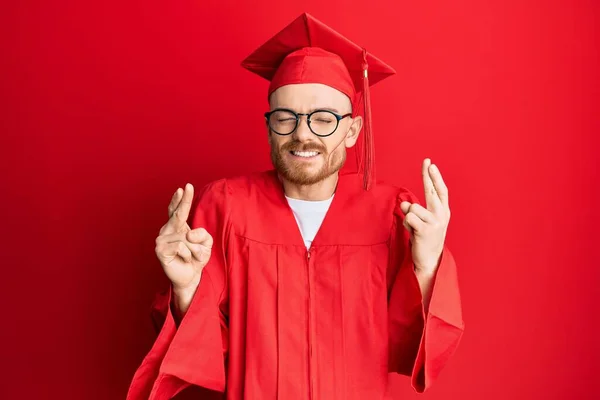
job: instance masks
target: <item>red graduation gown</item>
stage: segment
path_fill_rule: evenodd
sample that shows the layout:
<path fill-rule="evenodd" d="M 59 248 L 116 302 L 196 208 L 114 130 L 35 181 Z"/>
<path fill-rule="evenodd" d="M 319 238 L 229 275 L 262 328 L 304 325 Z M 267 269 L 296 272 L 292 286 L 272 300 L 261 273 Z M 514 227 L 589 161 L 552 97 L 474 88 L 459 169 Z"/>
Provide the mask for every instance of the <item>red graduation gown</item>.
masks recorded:
<path fill-rule="evenodd" d="M 244 177 L 217 181 L 207 185 L 198 196 L 191 221 L 191 228 L 204 227 L 214 236 L 214 247 L 189 310 L 177 328 L 170 310 L 170 292 L 155 303 L 157 313 L 162 317 L 159 336 L 134 376 L 127 399 L 169 399 L 184 388 L 193 385 L 224 392 L 227 399 L 345 399 L 381 399 L 385 396 L 389 371 L 411 376 L 414 389 L 420 393 L 430 386 L 458 345 L 464 328 L 454 259 L 445 247 L 435 282 L 428 314 L 424 313 L 419 285 L 414 273 L 408 233 L 402 224 L 401 200 L 417 202 L 417 198 L 406 189 L 379 184 L 367 192 L 362 189 L 362 176 L 347 173 L 340 177 L 335 197 L 308 252 L 275 171 Z"/>

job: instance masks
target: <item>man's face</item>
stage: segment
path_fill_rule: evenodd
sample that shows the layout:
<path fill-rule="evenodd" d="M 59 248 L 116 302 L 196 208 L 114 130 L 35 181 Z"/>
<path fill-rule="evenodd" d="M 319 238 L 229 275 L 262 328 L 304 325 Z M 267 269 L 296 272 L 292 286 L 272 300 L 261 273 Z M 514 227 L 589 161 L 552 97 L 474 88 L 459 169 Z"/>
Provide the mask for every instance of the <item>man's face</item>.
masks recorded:
<path fill-rule="evenodd" d="M 301 116 L 297 128 L 292 134 L 285 136 L 279 135 L 269 129 L 269 141 L 271 148 L 271 157 L 273 164 L 279 173 L 289 182 L 300 185 L 309 185 L 317 183 L 337 172 L 344 164 L 346 157 L 346 149 L 355 145 L 360 130 L 362 126 L 362 121 L 360 117 L 342 119 L 334 133 L 325 137 L 321 137 L 314 134 L 307 125 L 306 116 Z M 346 95 L 339 91 L 323 84 L 294 84 L 280 87 L 272 93 L 269 100 L 271 110 L 282 108 L 293 110 L 297 113 L 308 113 L 320 109 L 330 110 L 339 115 L 344 115 L 352 112 L 350 99 Z"/>

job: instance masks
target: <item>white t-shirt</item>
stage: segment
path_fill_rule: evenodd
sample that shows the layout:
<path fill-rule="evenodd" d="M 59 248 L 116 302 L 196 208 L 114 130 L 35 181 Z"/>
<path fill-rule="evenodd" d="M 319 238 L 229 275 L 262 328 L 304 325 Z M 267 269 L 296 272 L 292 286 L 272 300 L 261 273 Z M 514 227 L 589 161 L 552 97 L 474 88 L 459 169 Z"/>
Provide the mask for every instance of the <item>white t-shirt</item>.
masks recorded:
<path fill-rule="evenodd" d="M 311 244 L 315 237 L 320 227 L 329 208 L 334 196 L 327 200 L 319 201 L 309 201 L 290 198 L 286 196 L 289 205 L 292 210 L 303 238 L 306 248 L 310 249 Z"/>

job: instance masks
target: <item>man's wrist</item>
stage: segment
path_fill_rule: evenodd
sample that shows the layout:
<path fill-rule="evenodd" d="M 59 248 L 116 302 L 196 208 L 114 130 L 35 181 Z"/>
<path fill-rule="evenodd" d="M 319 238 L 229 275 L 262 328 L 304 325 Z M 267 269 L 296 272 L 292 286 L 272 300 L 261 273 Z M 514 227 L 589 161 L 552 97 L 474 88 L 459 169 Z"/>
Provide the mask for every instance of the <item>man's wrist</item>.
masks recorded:
<path fill-rule="evenodd" d="M 413 264 L 415 274 L 420 278 L 426 279 L 430 278 L 430 279 L 435 277 L 437 269 L 437 267 L 425 267 L 414 264 L 414 266 Z"/>
<path fill-rule="evenodd" d="M 174 285 L 172 286 L 173 294 L 173 304 L 177 312 L 182 319 L 191 304 L 192 300 L 199 285 L 200 276 L 192 282 L 192 283 L 184 287 L 178 287 Z"/>

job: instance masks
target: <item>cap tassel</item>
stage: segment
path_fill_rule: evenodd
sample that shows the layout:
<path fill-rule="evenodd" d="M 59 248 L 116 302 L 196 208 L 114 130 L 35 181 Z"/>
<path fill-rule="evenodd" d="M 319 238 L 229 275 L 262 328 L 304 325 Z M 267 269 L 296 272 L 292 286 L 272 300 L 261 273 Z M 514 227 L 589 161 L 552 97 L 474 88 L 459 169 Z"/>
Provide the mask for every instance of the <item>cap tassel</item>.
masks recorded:
<path fill-rule="evenodd" d="M 363 49 L 363 94 L 364 116 L 364 166 L 364 171 L 363 182 L 365 190 L 369 190 L 375 179 L 374 150 L 374 144 L 372 128 L 370 97 L 368 72 L 367 53 L 365 49 Z"/>

